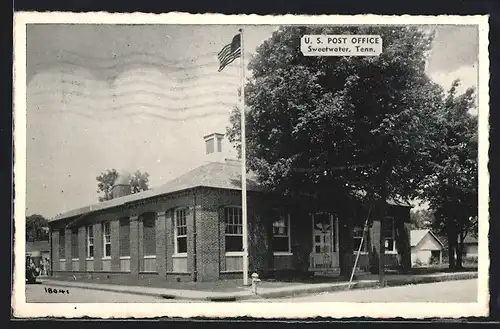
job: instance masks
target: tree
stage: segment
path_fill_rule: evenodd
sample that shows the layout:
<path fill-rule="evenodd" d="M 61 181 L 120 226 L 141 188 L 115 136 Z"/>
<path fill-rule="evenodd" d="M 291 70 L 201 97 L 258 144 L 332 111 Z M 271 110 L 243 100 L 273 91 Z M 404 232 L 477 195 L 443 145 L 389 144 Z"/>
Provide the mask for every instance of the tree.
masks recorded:
<path fill-rule="evenodd" d="M 434 215 L 430 210 L 426 209 L 420 209 L 416 211 L 413 211 L 410 213 L 411 227 L 412 230 L 419 229 L 430 229 L 435 221 L 434 216 Z"/>
<path fill-rule="evenodd" d="M 352 214 L 350 209 L 359 202 L 372 204 L 379 210 L 373 213 L 378 221 L 385 216 L 386 200 L 390 198 L 405 198 L 413 196 L 414 188 L 422 175 L 427 155 L 423 153 L 426 142 L 426 118 L 441 101 L 443 91 L 425 75 L 426 55 L 430 49 L 433 36 L 414 27 L 282 27 L 260 46 L 249 64 L 253 74 L 245 88 L 246 114 L 246 142 L 248 167 L 257 174 L 260 183 L 270 189 L 293 198 L 310 199 L 306 204 L 320 206 L 324 209 L 331 205 L 339 205 L 333 210 L 341 220 L 348 221 Z M 380 34 L 385 48 L 380 56 L 364 57 L 305 57 L 300 51 L 300 38 L 306 34 Z M 240 137 L 237 123 L 240 111 L 234 110 L 228 135 L 232 142 L 239 143 Z M 344 245 L 341 251 L 341 270 L 344 274 L 350 271 L 346 264 L 351 264 L 352 246 Z M 379 242 L 377 248 L 379 269 L 383 268 L 384 244 Z"/>
<path fill-rule="evenodd" d="M 26 217 L 26 241 L 33 241 L 44 240 L 48 241 L 49 236 L 48 233 L 49 229 L 48 228 L 48 220 L 43 216 L 39 214 L 34 214 Z"/>
<path fill-rule="evenodd" d="M 112 199 L 112 189 L 119 175 L 118 171 L 115 169 L 109 169 L 97 176 L 96 179 L 98 182 L 98 193 L 103 193 L 103 195 L 98 197 L 100 202 Z M 143 191 L 149 190 L 149 174 L 146 172 L 143 173 L 138 170 L 136 170 L 130 177 L 129 183 L 131 187 L 131 193 L 137 193 Z"/>
<path fill-rule="evenodd" d="M 429 202 L 431 207 L 437 215 L 434 227 L 438 232 L 447 236 L 449 252 L 449 268 L 458 268 L 462 267 L 463 242 L 468 233 L 477 231 L 478 187 L 478 164 L 477 117 L 471 114 L 471 110 L 475 108 L 475 89 L 469 88 L 462 94 L 456 94 L 460 82 L 456 79 L 449 90 L 441 108 L 432 115 L 430 124 L 434 125 L 432 138 L 429 144 L 429 152 L 432 156 L 429 162 L 429 172 L 426 178 L 422 182 L 422 194 Z"/>

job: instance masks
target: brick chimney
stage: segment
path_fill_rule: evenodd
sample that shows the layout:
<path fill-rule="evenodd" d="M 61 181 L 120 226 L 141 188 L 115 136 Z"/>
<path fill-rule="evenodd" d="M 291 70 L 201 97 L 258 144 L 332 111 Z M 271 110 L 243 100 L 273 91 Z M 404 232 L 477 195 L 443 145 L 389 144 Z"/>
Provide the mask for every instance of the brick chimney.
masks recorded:
<path fill-rule="evenodd" d="M 223 151 L 223 146 L 224 134 L 218 133 L 214 133 L 204 136 L 205 146 L 206 160 L 209 162 L 225 162 L 225 155 Z"/>
<path fill-rule="evenodd" d="M 124 171 L 118 172 L 118 176 L 112 189 L 112 195 L 113 199 L 116 198 L 125 196 L 131 194 L 131 176 L 128 172 Z"/>

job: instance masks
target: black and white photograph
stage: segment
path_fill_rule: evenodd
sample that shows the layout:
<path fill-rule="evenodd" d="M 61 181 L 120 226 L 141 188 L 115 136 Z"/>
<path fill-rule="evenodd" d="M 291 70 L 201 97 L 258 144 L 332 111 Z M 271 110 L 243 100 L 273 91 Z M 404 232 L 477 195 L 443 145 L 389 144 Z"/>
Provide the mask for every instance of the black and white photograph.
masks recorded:
<path fill-rule="evenodd" d="M 486 316 L 489 300 L 488 285 L 488 28 L 487 17 L 479 16 L 317 16 L 241 16 L 174 14 L 116 14 L 20 13 L 15 16 L 14 42 L 15 234 L 14 315 L 22 317 L 98 317 L 211 316 L 312 317 L 316 316 L 429 317 Z"/>

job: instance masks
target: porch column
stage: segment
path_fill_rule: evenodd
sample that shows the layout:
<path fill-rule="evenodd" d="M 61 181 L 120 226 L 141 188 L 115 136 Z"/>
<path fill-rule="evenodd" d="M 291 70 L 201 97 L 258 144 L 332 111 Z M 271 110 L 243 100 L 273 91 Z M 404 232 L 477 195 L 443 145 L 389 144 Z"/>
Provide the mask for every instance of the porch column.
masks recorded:
<path fill-rule="evenodd" d="M 135 214 L 130 216 L 130 271 L 132 275 L 138 275 L 139 273 L 139 216 Z"/>

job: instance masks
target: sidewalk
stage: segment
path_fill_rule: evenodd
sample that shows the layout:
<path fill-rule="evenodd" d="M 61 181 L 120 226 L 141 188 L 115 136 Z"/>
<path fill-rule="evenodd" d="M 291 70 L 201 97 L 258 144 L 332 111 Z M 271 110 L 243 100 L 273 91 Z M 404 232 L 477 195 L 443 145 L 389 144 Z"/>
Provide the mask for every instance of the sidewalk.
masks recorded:
<path fill-rule="evenodd" d="M 284 286 L 282 282 L 262 282 L 258 287 L 257 296 L 252 293 L 251 287 L 241 287 L 237 290 L 229 291 L 211 291 L 180 289 L 173 289 L 153 287 L 132 286 L 109 284 L 79 282 L 56 280 L 42 279 L 38 280 L 43 284 L 53 286 L 81 288 L 151 296 L 172 299 L 180 299 L 188 301 L 233 301 L 260 298 L 277 298 L 288 297 L 305 294 L 325 292 L 343 291 L 348 289 L 348 282 L 319 283 L 305 284 L 298 284 L 292 283 Z M 460 272 L 456 273 L 440 273 L 421 275 L 392 275 L 386 276 L 387 286 L 399 286 L 404 285 L 459 280 L 472 279 L 477 278 L 477 272 Z M 350 289 L 356 289 L 373 288 L 378 286 L 378 280 L 371 277 L 353 282 Z"/>

